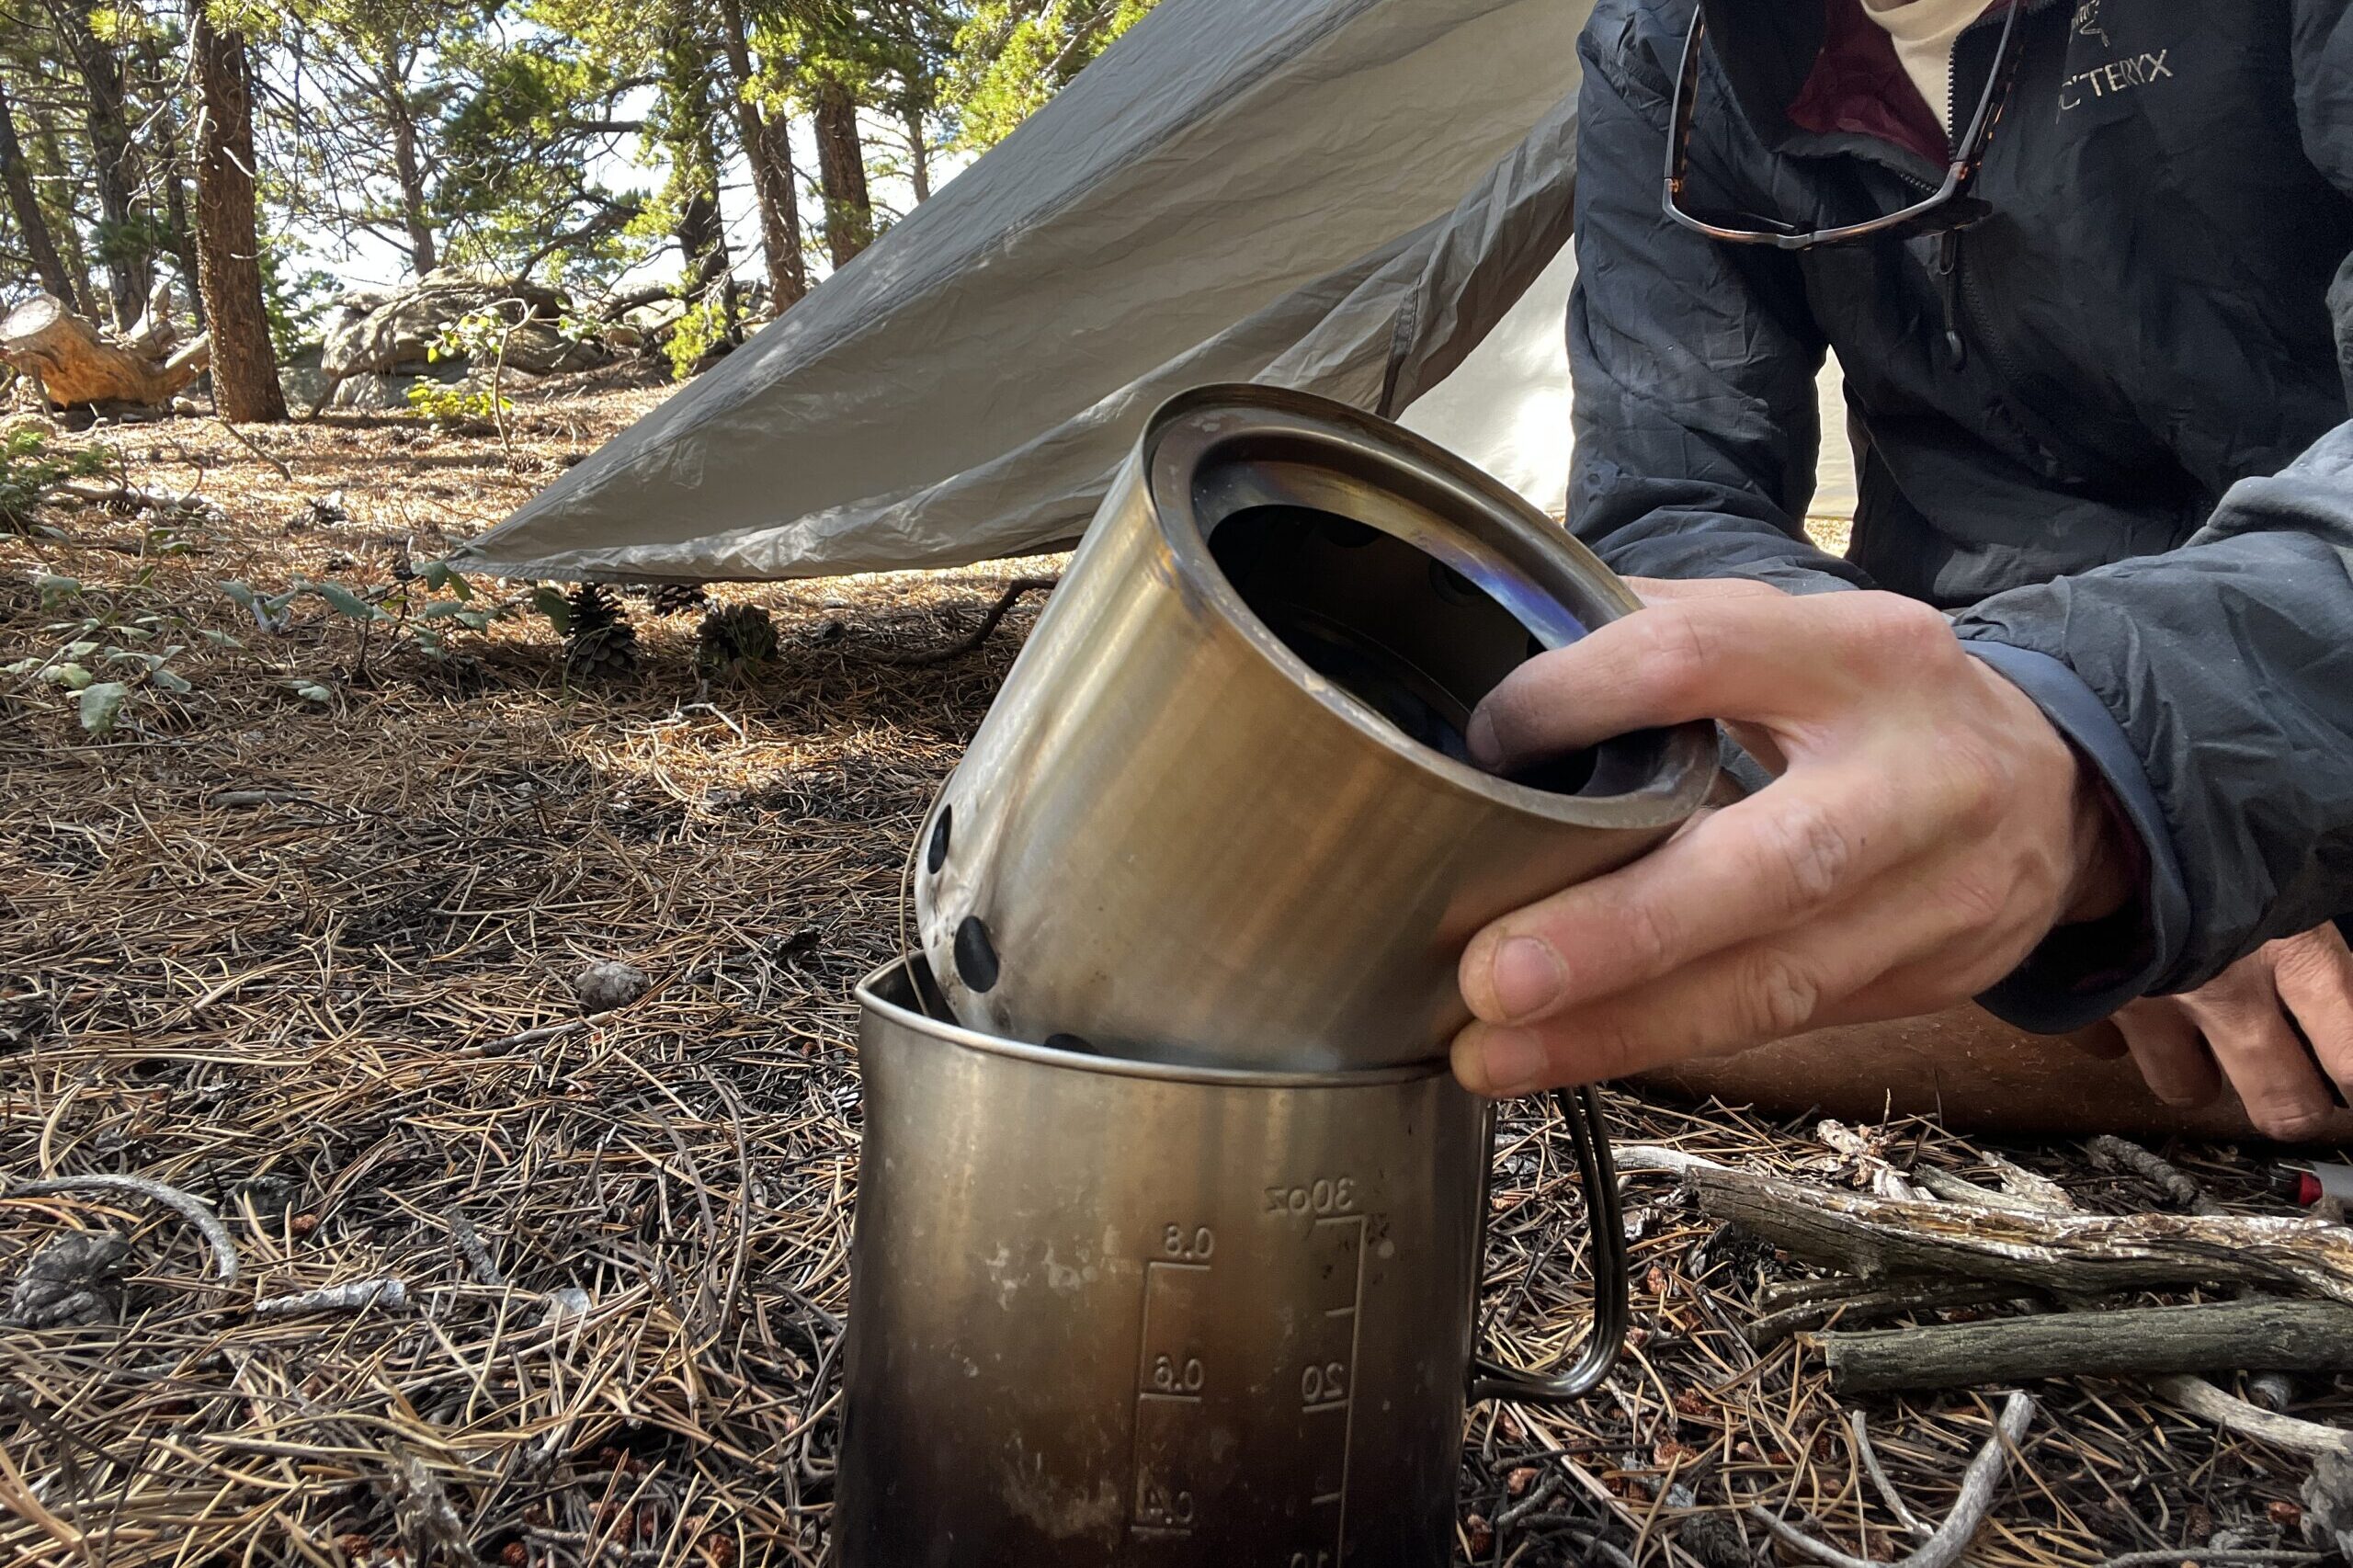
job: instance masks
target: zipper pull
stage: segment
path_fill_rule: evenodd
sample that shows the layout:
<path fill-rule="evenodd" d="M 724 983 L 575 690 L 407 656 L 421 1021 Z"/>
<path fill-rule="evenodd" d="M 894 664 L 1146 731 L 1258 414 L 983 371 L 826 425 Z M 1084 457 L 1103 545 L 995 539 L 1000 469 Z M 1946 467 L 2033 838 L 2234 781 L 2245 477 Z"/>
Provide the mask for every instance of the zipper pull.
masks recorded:
<path fill-rule="evenodd" d="M 1937 277 L 1943 311 L 1946 344 L 1956 369 L 1966 363 L 1966 348 L 1959 329 L 1958 289 L 1957 282 L 1961 233 L 1956 229 L 1946 231 L 1939 236 L 1936 262 L 1932 269 Z"/>

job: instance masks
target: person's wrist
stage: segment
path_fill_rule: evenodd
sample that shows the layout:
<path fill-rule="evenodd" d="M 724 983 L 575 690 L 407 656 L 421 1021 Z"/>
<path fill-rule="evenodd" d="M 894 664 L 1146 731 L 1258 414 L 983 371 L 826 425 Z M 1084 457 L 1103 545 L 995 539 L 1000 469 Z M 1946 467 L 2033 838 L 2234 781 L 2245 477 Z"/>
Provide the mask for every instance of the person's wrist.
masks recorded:
<path fill-rule="evenodd" d="M 2002 722 L 2033 733 L 2029 749 L 2044 748 L 2045 767 L 2054 760 L 2064 769 L 2064 784 L 2055 778 L 2050 781 L 2063 790 L 2068 801 L 2066 841 L 2063 860 L 2067 871 L 2053 927 L 2097 922 L 2126 909 L 2145 880 L 2138 836 L 2127 824 L 2097 766 L 2058 728 L 2028 693 L 1989 664 L 1970 661 L 1993 696 L 1996 710 L 2010 716 Z"/>
<path fill-rule="evenodd" d="M 2071 812 L 2075 865 L 2067 899 L 2058 925 L 2076 925 L 2100 920 L 2116 914 L 2132 901 L 2140 877 L 2136 872 L 2138 837 L 2131 831 L 2097 768 L 2070 744 L 2075 773 Z"/>

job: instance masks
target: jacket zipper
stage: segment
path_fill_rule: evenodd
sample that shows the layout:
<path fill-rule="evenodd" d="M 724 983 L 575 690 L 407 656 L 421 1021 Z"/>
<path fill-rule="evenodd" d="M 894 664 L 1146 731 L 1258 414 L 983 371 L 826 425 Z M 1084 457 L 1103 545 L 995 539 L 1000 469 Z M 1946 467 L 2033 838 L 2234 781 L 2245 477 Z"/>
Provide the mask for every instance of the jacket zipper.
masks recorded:
<path fill-rule="evenodd" d="M 1939 235 L 1930 272 L 1936 282 L 1942 309 L 1945 342 L 1955 369 L 1966 363 L 1966 346 L 1961 332 L 1960 310 L 1956 286 L 1960 247 L 1960 230 L 1948 230 Z M 1954 117 L 1959 113 L 1957 61 L 1959 42 L 1957 36 L 1947 60 L 1947 108 L 1945 116 L 1948 162 L 1957 150 L 1952 141 Z M 1937 187 L 1906 174 L 1904 178 L 1919 185 L 1925 193 Z"/>
<path fill-rule="evenodd" d="M 1991 313 L 1972 275 L 1964 276 L 1962 267 L 1963 231 L 1955 228 L 1940 234 L 1934 271 L 1943 309 L 1946 341 L 1956 369 L 1966 364 L 1967 347 L 1962 326 L 1973 327 L 1998 375 L 2016 385 L 2018 369 L 2006 356 Z M 1961 106 L 1958 100 L 1958 53 L 1960 42 L 1958 36 L 1948 58 L 1947 116 L 1949 156 L 1959 150 L 1951 142 Z M 1963 30 L 1963 36 L 1988 22 L 1991 11 Z M 2027 5 L 2029 0 L 2012 0 L 2013 4 Z"/>

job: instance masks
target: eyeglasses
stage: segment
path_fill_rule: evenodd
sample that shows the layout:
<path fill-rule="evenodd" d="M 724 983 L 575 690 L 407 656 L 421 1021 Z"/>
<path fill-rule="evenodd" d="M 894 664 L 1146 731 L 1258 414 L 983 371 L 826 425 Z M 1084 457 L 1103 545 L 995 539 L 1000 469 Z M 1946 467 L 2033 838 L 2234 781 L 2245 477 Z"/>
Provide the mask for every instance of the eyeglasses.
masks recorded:
<path fill-rule="evenodd" d="M 1791 251 L 1875 237 L 1910 238 L 1958 230 L 1991 215 L 1991 206 L 1966 194 L 1980 168 L 2018 66 L 2017 22 L 2027 0 L 2010 0 L 1994 64 L 1961 147 L 1949 165 L 1939 188 L 1918 202 L 1864 222 L 1804 232 L 1779 221 L 1746 211 L 1693 212 L 1683 205 L 1705 27 L 1704 15 L 1696 11 L 1685 42 L 1674 99 L 1663 199 L 1664 213 L 1675 222 L 1713 239 L 1736 244 L 1761 244 Z"/>

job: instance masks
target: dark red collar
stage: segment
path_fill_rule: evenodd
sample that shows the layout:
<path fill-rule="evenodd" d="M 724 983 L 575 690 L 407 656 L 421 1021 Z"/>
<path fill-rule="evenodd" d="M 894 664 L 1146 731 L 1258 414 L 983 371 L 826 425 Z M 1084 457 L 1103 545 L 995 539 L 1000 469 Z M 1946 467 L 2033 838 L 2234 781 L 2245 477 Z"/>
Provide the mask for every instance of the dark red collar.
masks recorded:
<path fill-rule="evenodd" d="M 1824 44 L 1787 117 L 1799 129 L 1817 133 L 1848 132 L 1868 135 L 1909 150 L 1934 165 L 1944 165 L 1951 158 L 1950 141 L 1937 116 L 1901 65 L 1891 36 L 1867 16 L 1860 0 L 1825 0 Z"/>

